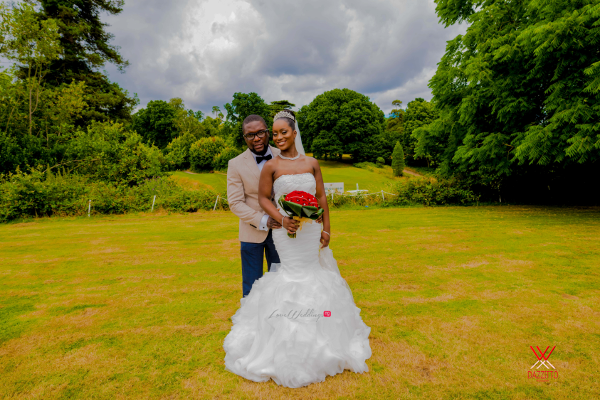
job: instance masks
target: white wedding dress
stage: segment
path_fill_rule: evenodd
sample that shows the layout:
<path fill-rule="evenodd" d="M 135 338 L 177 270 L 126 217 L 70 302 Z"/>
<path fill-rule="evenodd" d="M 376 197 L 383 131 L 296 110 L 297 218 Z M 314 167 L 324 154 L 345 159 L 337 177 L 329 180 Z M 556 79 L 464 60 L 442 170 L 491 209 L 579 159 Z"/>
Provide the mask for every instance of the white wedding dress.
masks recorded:
<path fill-rule="evenodd" d="M 279 385 L 296 388 L 324 381 L 327 375 L 335 375 L 348 369 L 354 372 L 368 372 L 365 360 L 372 356 L 368 337 L 371 329 L 360 318 L 360 309 L 356 307 L 350 288 L 340 274 L 330 248 L 320 249 L 321 224 L 310 222 L 303 225 L 296 238 L 289 238 L 285 229 L 273 229 L 273 239 L 282 264 L 272 264 L 271 271 L 255 282 L 249 294 L 241 300 L 241 306 L 232 318 L 233 326 L 224 342 L 225 358 L 225 369 L 255 382 L 264 382 L 272 379 Z M 293 175 L 283 175 L 274 182 L 275 199 L 296 189 L 316 195 L 316 184 L 314 176 L 310 173 Z"/>

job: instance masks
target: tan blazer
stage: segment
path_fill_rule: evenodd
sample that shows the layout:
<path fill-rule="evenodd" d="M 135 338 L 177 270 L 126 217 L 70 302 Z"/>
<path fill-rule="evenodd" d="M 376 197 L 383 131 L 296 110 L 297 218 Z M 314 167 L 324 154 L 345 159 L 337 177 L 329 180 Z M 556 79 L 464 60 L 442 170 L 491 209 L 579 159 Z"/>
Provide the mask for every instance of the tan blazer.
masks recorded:
<path fill-rule="evenodd" d="M 239 240 L 243 242 L 260 243 L 264 241 L 268 235 L 268 231 L 263 231 L 258 229 L 262 217 L 266 214 L 259 205 L 258 198 L 258 191 L 260 171 L 256 162 L 249 149 L 248 149 L 240 155 L 229 161 L 227 175 L 227 194 L 229 206 L 232 212 L 240 218 L 239 227 Z M 281 151 L 278 149 L 270 146 L 273 156 L 277 156 Z"/>

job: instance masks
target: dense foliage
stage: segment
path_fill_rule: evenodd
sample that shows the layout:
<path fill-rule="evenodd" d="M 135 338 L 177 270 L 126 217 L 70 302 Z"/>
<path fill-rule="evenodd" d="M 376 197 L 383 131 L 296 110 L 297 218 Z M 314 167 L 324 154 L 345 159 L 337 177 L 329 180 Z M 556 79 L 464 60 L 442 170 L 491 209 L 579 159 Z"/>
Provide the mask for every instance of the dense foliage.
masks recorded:
<path fill-rule="evenodd" d="M 579 192 L 577 202 L 591 195 L 589 181 L 598 176 L 600 156 L 600 5 L 599 0 L 528 0 L 517 2 L 501 0 L 436 0 L 440 20 L 447 25 L 467 20 L 469 26 L 465 35 L 460 35 L 448 43 L 446 51 L 430 84 L 439 116 L 432 124 L 415 130 L 414 135 L 418 141 L 415 151 L 417 156 L 431 158 L 445 176 L 461 176 L 475 183 L 506 193 L 509 198 L 539 201 L 549 198 L 572 198 L 576 185 Z"/>
<path fill-rule="evenodd" d="M 149 101 L 147 106 L 141 109 L 134 115 L 132 125 L 133 129 L 137 131 L 144 139 L 146 143 L 154 144 L 163 150 L 177 135 L 178 131 L 175 123 L 176 117 L 176 109 L 165 101 L 161 100 Z"/>
<path fill-rule="evenodd" d="M 272 127 L 272 108 L 257 94 L 253 92 L 247 94 L 243 93 L 234 93 L 232 102 L 224 105 L 227 112 L 227 124 L 230 131 L 232 142 L 235 147 L 242 148 L 246 146 L 243 136 L 242 127 L 243 120 L 248 116 L 254 114 L 259 115 L 265 119 L 268 128 Z"/>
<path fill-rule="evenodd" d="M 189 152 L 191 167 L 197 171 L 205 171 L 213 169 L 214 162 L 215 158 L 225 149 L 226 145 L 225 141 L 221 138 L 217 137 L 207 137 L 199 140 L 191 145 Z"/>
<path fill-rule="evenodd" d="M 302 107 L 300 111 L 299 124 L 305 149 L 311 149 L 317 158 L 327 158 L 340 159 L 342 154 L 350 154 L 355 161 L 375 161 L 379 154 L 380 139 L 382 134 L 385 120 L 383 112 L 366 96 L 349 89 L 334 89 L 317 96 L 310 104 Z"/>
<path fill-rule="evenodd" d="M 421 165 L 420 160 L 424 160 L 430 167 L 430 155 L 423 155 L 419 158 L 415 157 L 415 147 L 417 140 L 413 134 L 418 128 L 429 125 L 434 120 L 437 118 L 437 111 L 434 107 L 434 104 L 426 101 L 422 98 L 416 98 L 416 99 L 408 103 L 403 118 L 402 144 L 407 162 L 413 165 Z"/>
<path fill-rule="evenodd" d="M 49 85 L 56 87 L 76 81 L 84 83 L 89 105 L 80 116 L 79 124 L 86 124 L 92 121 L 128 121 L 131 117 L 131 112 L 138 102 L 117 84 L 109 80 L 107 76 L 99 71 L 107 62 L 117 66 L 121 70 L 129 64 L 119 53 L 117 47 L 110 44 L 113 35 L 106 31 L 107 24 L 100 21 L 100 16 L 104 14 L 118 15 L 122 10 L 124 0 L 35 0 L 31 2 L 36 5 L 35 19 L 42 23 L 50 21 L 56 23 L 61 51 L 59 56 L 50 61 L 45 79 Z"/>
<path fill-rule="evenodd" d="M 120 186 L 101 181 L 89 180 L 84 176 L 68 174 L 66 175 L 54 174 L 34 169 L 28 173 L 17 171 L 0 180 L 0 223 L 20 218 L 48 216 L 82 216 L 87 214 L 89 206 L 91 214 L 121 214 L 129 212 L 139 212 L 150 211 L 156 195 L 155 208 L 176 212 L 194 212 L 200 210 L 209 210 L 213 208 L 218 194 L 211 190 L 185 190 L 173 181 L 167 178 L 147 180 L 139 185 L 131 187 Z M 219 209 L 227 209 L 227 202 L 223 200 L 217 204 Z"/>
<path fill-rule="evenodd" d="M 405 156 L 402 144 L 398 141 L 396 143 L 392 157 L 392 167 L 394 176 L 403 176 L 403 172 L 405 167 Z"/>

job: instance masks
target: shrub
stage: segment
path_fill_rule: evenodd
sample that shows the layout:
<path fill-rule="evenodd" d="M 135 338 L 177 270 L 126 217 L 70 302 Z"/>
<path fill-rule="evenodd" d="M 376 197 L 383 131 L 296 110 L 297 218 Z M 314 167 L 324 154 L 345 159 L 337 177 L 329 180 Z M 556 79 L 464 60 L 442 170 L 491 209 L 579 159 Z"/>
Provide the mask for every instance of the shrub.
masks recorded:
<path fill-rule="evenodd" d="M 160 208 L 174 212 L 187 212 L 213 209 L 218 193 L 210 189 L 194 190 L 186 190 L 169 178 L 146 179 L 142 184 L 133 187 L 119 186 L 113 183 L 98 181 L 92 182 L 86 181 L 85 177 L 74 175 L 61 176 L 47 173 L 35 169 L 27 173 L 18 171 L 5 177 L 0 183 L 0 223 L 20 218 L 51 216 L 81 216 L 87 214 L 89 201 L 91 200 L 91 214 L 122 214 L 130 212 L 150 211 L 154 194 L 156 197 L 155 210 Z M 218 203 L 218 209 L 228 209 L 228 203 L 224 200 Z"/>
<path fill-rule="evenodd" d="M 417 179 L 410 179 L 407 184 L 402 182 L 395 185 L 392 191 L 397 195 L 394 198 L 393 202 L 397 204 L 422 204 L 427 206 L 436 205 L 462 204 L 464 205 L 478 202 L 479 198 L 470 188 L 454 180 L 427 178 L 421 178 Z"/>
<path fill-rule="evenodd" d="M 403 171 L 405 167 L 404 154 L 402 146 L 398 140 L 395 146 L 394 151 L 392 157 L 392 167 L 394 176 L 403 176 Z"/>
<path fill-rule="evenodd" d="M 371 162 L 362 162 L 358 163 L 354 163 L 353 165 L 354 167 L 371 171 L 376 168 L 378 168 L 379 167 L 375 164 Z"/>
<path fill-rule="evenodd" d="M 381 168 L 385 163 L 385 159 L 382 157 L 378 157 L 377 160 L 377 166 Z"/>
<path fill-rule="evenodd" d="M 171 169 L 186 169 L 190 167 L 190 161 L 189 157 L 191 145 L 198 140 L 196 137 L 190 133 L 185 132 L 182 136 L 175 138 L 172 142 L 168 144 L 165 150 L 166 155 L 166 159 Z"/>
<path fill-rule="evenodd" d="M 192 144 L 189 153 L 190 162 L 192 169 L 199 171 L 204 171 L 211 170 L 213 166 L 213 161 L 218 154 L 226 147 L 225 141 L 219 137 L 210 137 L 206 138 L 203 138 Z"/>
<path fill-rule="evenodd" d="M 140 135 L 135 132 L 126 130 L 121 124 L 109 122 L 103 123 L 94 122 L 84 131 L 78 131 L 73 139 L 69 141 L 65 154 L 65 159 L 62 163 L 77 173 L 87 176 L 93 180 L 113 183 L 117 185 L 134 186 L 144 181 L 148 178 L 156 176 L 163 176 L 167 163 L 161 152 L 157 147 L 144 144 Z"/>
<path fill-rule="evenodd" d="M 216 155 L 213 161 L 213 168 L 216 170 L 226 170 L 228 167 L 228 161 L 238 156 L 241 152 L 239 149 L 227 147 L 221 151 L 218 155 Z"/>
<path fill-rule="evenodd" d="M 75 213 L 82 205 L 81 200 L 85 195 L 85 180 L 81 177 L 72 175 L 65 177 L 50 174 L 46 175 L 39 169 L 34 169 L 28 174 L 18 170 L 14 173 L 9 174 L 0 184 L 0 221 L 6 221 L 26 216 L 49 216 L 54 214 L 67 215 Z"/>

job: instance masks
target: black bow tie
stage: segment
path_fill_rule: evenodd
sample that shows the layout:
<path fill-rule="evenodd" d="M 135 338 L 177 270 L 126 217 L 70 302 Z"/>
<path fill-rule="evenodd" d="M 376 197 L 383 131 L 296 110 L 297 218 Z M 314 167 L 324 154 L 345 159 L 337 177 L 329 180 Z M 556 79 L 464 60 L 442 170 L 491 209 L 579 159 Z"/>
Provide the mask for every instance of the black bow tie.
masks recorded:
<path fill-rule="evenodd" d="M 262 156 L 256 156 L 256 160 L 257 164 L 259 164 L 263 161 L 265 160 L 267 161 L 272 159 L 272 155 L 268 154 L 270 155 Z"/>

